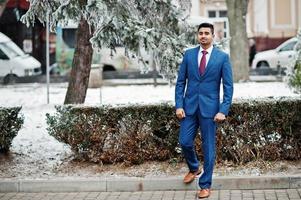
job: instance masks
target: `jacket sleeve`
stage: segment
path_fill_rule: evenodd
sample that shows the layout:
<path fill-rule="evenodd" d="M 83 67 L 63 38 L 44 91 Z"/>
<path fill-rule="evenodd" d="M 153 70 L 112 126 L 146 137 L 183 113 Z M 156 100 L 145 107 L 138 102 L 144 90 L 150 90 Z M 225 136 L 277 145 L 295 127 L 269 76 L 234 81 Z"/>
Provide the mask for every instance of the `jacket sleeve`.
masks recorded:
<path fill-rule="evenodd" d="M 181 108 L 183 108 L 184 93 L 186 84 L 187 72 L 187 54 L 186 51 L 183 57 L 182 63 L 180 64 L 180 68 L 178 74 L 178 76 L 175 88 L 175 103 L 176 109 Z"/>
<path fill-rule="evenodd" d="M 223 92 L 223 100 L 220 106 L 219 112 L 224 113 L 222 114 L 228 115 L 229 110 L 232 102 L 233 92 L 233 82 L 232 69 L 229 57 L 230 56 L 226 55 L 225 58 L 222 69 L 222 74 Z"/>

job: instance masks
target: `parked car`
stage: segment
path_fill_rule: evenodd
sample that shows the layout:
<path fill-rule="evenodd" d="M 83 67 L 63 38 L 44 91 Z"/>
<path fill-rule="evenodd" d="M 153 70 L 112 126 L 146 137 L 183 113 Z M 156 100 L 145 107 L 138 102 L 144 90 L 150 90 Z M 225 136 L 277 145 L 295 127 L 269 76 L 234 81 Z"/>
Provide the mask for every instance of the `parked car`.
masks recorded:
<path fill-rule="evenodd" d="M 29 76 L 41 74 L 41 63 L 31 56 L 25 53 L 9 38 L 7 36 L 0 32 L 0 77 L 4 77 L 3 79 L 3 83 L 15 82 L 19 76 L 20 77 Z"/>
<path fill-rule="evenodd" d="M 100 64 L 104 72 L 114 72 L 129 73 L 140 72 L 140 68 L 143 64 L 140 58 L 128 50 L 120 44 L 113 50 L 109 48 L 103 48 L 98 52 L 95 51 L 93 54 L 92 63 L 95 64 Z M 58 26 L 56 30 L 56 58 L 58 67 L 60 74 L 68 73 L 72 65 L 72 61 L 76 43 L 75 38 L 78 25 L 72 21 L 68 21 L 68 25 L 62 26 Z M 141 48 L 141 56 L 146 66 L 149 62 L 150 56 L 146 52 L 144 48 Z"/>
<path fill-rule="evenodd" d="M 259 52 L 256 54 L 252 63 L 252 68 L 254 69 L 262 67 L 267 67 L 277 69 L 278 67 L 282 68 L 286 68 L 290 62 L 294 59 L 295 52 L 294 50 L 298 40 L 295 36 L 279 45 L 277 48 L 270 50 Z"/>

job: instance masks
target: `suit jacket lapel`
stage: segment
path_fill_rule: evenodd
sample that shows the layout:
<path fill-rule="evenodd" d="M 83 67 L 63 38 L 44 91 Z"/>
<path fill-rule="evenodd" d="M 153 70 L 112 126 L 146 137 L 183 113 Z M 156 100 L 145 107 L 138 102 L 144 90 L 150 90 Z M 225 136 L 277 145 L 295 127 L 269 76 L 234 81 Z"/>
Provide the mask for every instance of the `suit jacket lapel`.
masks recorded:
<path fill-rule="evenodd" d="M 204 74 L 201 76 L 205 76 L 207 73 L 209 69 L 210 71 L 210 68 L 212 68 L 214 64 L 214 60 L 216 59 L 216 51 L 215 47 L 213 47 L 209 60 L 207 66 L 206 66 Z"/>
<path fill-rule="evenodd" d="M 200 79 L 199 68 L 198 57 L 200 46 L 198 46 L 197 48 L 196 46 L 194 53 L 193 58 L 192 56 L 194 63 L 193 61 L 194 66 L 193 69 L 195 73 L 198 78 L 199 79 Z"/>

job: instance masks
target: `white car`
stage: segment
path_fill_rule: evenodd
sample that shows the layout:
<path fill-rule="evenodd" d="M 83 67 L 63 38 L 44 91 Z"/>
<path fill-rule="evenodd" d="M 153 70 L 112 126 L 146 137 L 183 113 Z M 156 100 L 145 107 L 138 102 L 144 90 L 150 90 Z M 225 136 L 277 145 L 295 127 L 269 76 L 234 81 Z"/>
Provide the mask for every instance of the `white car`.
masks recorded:
<path fill-rule="evenodd" d="M 18 76 L 19 77 L 38 75 L 41 74 L 41 63 L 38 61 L 33 57 L 29 55 L 24 53 L 12 40 L 2 33 L 0 33 L 0 77 L 4 77 L 3 79 L 3 83 L 15 82 Z"/>
<path fill-rule="evenodd" d="M 296 37 L 294 37 L 284 42 L 277 47 L 277 48 L 270 50 L 259 52 L 256 54 L 252 63 L 252 68 L 254 69 L 262 67 L 267 67 L 277 69 L 279 65 L 279 67 L 284 68 L 288 66 L 290 62 L 294 59 L 295 51 L 296 50 L 294 50 L 298 40 Z"/>
<path fill-rule="evenodd" d="M 125 47 L 120 46 L 115 48 L 115 52 L 112 50 L 108 48 L 104 48 L 99 51 L 100 63 L 103 67 L 103 71 L 113 71 L 134 72 L 140 72 L 140 68 L 144 65 L 148 65 L 150 60 L 150 55 L 146 52 L 144 48 L 140 49 L 141 54 L 141 58 L 137 57 L 134 53 L 132 53 L 125 48 Z"/>

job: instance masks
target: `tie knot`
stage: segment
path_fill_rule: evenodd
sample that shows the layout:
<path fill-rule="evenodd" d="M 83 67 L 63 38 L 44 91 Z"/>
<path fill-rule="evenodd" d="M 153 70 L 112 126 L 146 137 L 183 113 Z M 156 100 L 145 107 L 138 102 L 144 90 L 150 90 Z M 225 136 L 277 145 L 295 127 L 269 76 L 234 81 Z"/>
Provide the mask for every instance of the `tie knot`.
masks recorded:
<path fill-rule="evenodd" d="M 202 50 L 202 54 L 205 55 L 208 53 L 206 50 Z"/>

